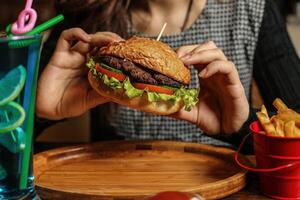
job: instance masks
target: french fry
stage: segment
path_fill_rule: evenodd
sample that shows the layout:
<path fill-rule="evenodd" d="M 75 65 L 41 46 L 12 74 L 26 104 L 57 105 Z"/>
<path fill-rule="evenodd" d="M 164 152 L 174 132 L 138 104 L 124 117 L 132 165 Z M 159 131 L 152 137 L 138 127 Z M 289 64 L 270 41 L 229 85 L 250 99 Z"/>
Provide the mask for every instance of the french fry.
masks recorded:
<path fill-rule="evenodd" d="M 279 136 L 277 133 L 275 128 L 273 124 L 271 123 L 267 123 L 263 125 L 263 126 L 266 131 L 266 135 L 271 136 Z"/>
<path fill-rule="evenodd" d="M 263 104 L 261 107 L 261 112 L 267 116 L 269 118 L 267 110 L 265 106 Z"/>
<path fill-rule="evenodd" d="M 300 115 L 296 112 L 294 110 L 288 109 L 283 111 L 282 111 L 277 114 L 276 116 L 283 121 L 288 122 L 286 121 L 291 121 L 291 120 L 295 121 L 295 123 L 299 128 L 300 126 Z"/>
<path fill-rule="evenodd" d="M 287 122 L 286 122 L 284 126 L 285 132 L 285 136 L 288 137 L 294 137 L 295 123 L 295 121 L 289 121 Z"/>
<path fill-rule="evenodd" d="M 276 131 L 277 136 L 283 137 L 285 136 L 284 129 L 284 121 L 283 121 L 279 119 L 275 116 L 273 116 L 270 121 L 271 121 L 271 124 L 272 122 L 274 126 Z"/>
<path fill-rule="evenodd" d="M 270 119 L 269 118 L 266 114 L 261 112 L 257 112 L 256 114 L 261 124 L 263 124 L 270 123 Z"/>
<path fill-rule="evenodd" d="M 277 114 L 273 116 L 270 118 L 267 111 L 266 107 L 262 104 L 261 111 L 256 113 L 257 116 L 264 130 L 262 133 L 267 135 L 281 137 L 299 137 L 300 139 L 300 114 L 293 110 L 287 107 L 287 106 L 281 99 L 277 98 L 276 98 L 273 103 L 274 106 L 277 110 Z"/>
<path fill-rule="evenodd" d="M 280 112 L 285 110 L 288 109 L 288 108 L 281 99 L 277 98 L 273 101 L 273 103 L 274 107 Z"/>
<path fill-rule="evenodd" d="M 269 117 L 265 113 L 259 112 L 256 113 L 256 114 L 261 124 L 265 131 L 266 136 L 267 135 L 276 136 L 277 134 L 276 135 L 276 130 L 274 126 L 270 121 Z"/>

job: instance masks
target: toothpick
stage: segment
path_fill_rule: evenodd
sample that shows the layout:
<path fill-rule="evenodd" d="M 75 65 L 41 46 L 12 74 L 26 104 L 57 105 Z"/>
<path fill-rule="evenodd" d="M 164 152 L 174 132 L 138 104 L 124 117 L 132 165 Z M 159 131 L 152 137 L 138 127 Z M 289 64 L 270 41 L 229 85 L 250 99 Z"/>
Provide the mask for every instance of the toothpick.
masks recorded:
<path fill-rule="evenodd" d="M 159 41 L 167 25 L 167 23 L 165 22 L 156 40 Z"/>

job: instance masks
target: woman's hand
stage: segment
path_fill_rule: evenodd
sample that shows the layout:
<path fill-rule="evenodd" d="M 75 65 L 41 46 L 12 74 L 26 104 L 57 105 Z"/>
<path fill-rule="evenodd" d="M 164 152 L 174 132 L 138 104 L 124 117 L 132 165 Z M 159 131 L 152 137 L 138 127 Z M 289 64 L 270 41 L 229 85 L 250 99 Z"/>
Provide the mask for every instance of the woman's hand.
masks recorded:
<path fill-rule="evenodd" d="M 249 107 L 247 99 L 237 71 L 234 63 L 228 61 L 223 52 L 211 41 L 198 45 L 184 46 L 179 48 L 177 52 L 178 54 L 186 65 L 193 65 L 199 71 L 200 89 L 199 102 L 197 106 L 190 112 L 182 110 L 175 114 L 174 117 L 186 120 L 196 124 L 209 135 L 217 134 L 221 132 L 229 134 L 238 131 L 247 119 L 249 112 Z"/>
<path fill-rule="evenodd" d="M 81 115 L 92 107 L 107 102 L 105 98 L 96 93 L 91 87 L 87 79 L 87 75 L 88 71 L 85 65 L 86 61 L 87 55 L 95 46 L 99 47 L 107 44 L 111 42 L 122 40 L 118 35 L 108 32 L 100 32 L 93 35 L 89 35 L 79 28 L 73 28 L 63 31 L 59 39 L 55 51 L 52 57 L 43 72 L 39 80 L 38 84 L 36 104 L 36 110 L 37 116 L 52 119 L 59 119 Z"/>

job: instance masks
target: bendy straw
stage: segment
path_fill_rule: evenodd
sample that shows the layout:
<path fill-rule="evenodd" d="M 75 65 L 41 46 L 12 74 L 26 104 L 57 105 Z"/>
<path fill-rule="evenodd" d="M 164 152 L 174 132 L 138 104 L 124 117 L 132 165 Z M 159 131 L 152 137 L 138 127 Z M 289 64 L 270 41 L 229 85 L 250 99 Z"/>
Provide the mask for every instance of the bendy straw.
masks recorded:
<path fill-rule="evenodd" d="M 159 41 L 167 25 L 167 23 L 165 22 L 156 40 Z"/>
<path fill-rule="evenodd" d="M 59 15 L 39 25 L 32 30 L 24 34 L 24 35 L 28 36 L 32 36 L 38 34 L 39 34 L 55 25 L 60 22 L 64 20 L 64 16 L 63 15 Z M 9 42 L 9 47 L 12 48 L 21 48 L 29 45 L 36 41 L 38 39 L 32 38 L 28 38 L 30 39 L 23 40 L 19 40 L 13 41 L 13 40 Z M 6 32 L 9 33 L 9 25 L 6 29 Z"/>
<path fill-rule="evenodd" d="M 34 35 L 39 34 L 44 31 L 50 28 L 60 22 L 64 20 L 64 16 L 60 14 L 60 15 L 57 16 L 39 25 L 30 31 L 25 33 L 24 35 L 30 36 Z"/>
<path fill-rule="evenodd" d="M 31 8 L 33 0 L 27 0 L 25 6 L 24 10 L 21 11 L 16 22 L 13 23 L 11 27 L 11 33 L 13 33 L 15 35 L 21 35 L 32 30 L 35 25 L 37 18 L 37 14 L 35 10 Z"/>

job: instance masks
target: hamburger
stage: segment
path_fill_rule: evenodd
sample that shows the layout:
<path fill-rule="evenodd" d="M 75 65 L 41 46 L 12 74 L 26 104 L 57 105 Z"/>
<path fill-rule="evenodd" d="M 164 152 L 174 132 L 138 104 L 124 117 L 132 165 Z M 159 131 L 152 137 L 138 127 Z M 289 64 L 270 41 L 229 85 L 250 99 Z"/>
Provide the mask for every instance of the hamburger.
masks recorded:
<path fill-rule="evenodd" d="M 100 48 L 96 55 L 89 59 L 87 66 L 90 70 L 88 75 L 88 79 L 92 87 L 101 95 L 116 103 L 147 112 L 163 115 L 168 115 L 177 112 L 183 107 L 188 111 L 197 104 L 199 89 L 187 89 L 191 78 L 190 71 L 183 63 L 169 46 L 162 42 L 147 38 L 136 37 L 132 37 L 125 41 L 112 43 L 107 46 Z"/>

